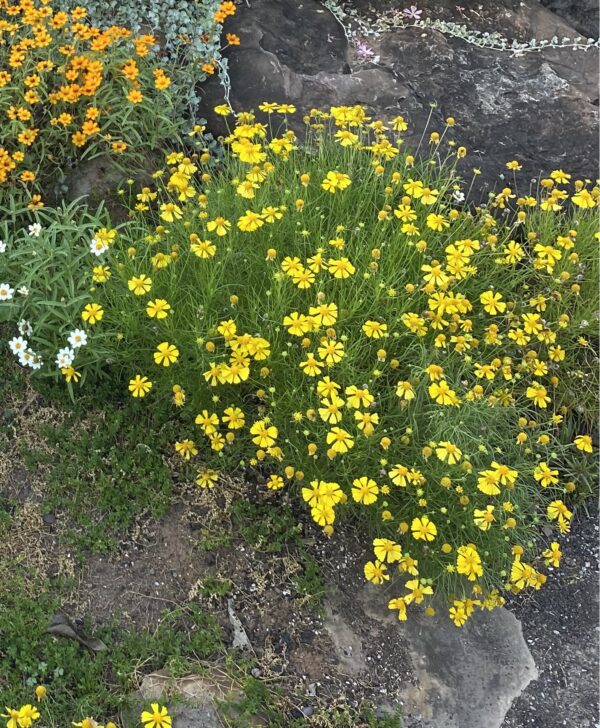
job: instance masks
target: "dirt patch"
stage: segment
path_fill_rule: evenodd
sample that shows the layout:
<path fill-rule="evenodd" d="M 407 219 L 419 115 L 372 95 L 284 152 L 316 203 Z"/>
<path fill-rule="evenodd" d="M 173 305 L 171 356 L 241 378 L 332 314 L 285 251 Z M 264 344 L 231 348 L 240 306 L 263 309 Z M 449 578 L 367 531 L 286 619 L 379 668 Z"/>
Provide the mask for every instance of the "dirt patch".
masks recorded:
<path fill-rule="evenodd" d="M 121 547 L 118 553 L 111 556 L 92 555 L 85 563 L 76 602 L 69 606 L 79 615 L 90 615 L 97 622 L 106 623 L 119 614 L 121 623 L 139 629 L 151 629 L 159 623 L 162 612 L 187 601 L 189 587 L 208 568 L 200 553 L 194 550 L 194 545 L 184 509 L 176 504 L 160 522 L 139 527 L 139 531 Z"/>

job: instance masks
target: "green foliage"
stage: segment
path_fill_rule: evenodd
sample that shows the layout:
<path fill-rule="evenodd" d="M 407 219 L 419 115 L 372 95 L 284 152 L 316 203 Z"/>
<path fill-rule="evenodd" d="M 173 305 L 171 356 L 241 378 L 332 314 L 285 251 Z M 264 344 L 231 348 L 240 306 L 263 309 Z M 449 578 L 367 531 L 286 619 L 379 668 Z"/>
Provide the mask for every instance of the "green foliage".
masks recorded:
<path fill-rule="evenodd" d="M 274 508 L 272 504 L 262 503 L 254 503 L 248 500 L 237 499 L 232 503 L 231 514 L 234 532 L 240 534 L 242 538 L 258 550 L 277 553 L 281 551 L 290 543 L 298 543 L 302 527 L 289 508 Z"/>
<path fill-rule="evenodd" d="M 213 73 L 218 73 L 226 93 L 230 87 L 227 72 L 227 59 L 221 54 L 228 45 L 227 39 L 221 39 L 223 22 L 215 19 L 221 5 L 220 0 L 147 0 L 143 4 L 136 0 L 84 0 L 80 2 L 73 0 L 61 0 L 60 5 L 68 10 L 78 5 L 88 9 L 92 22 L 102 27 L 117 24 L 131 29 L 137 33 L 152 31 L 160 38 L 161 50 L 173 72 L 174 95 L 177 103 L 200 124 L 205 122 L 197 117 L 203 100 L 196 88 Z"/>
<path fill-rule="evenodd" d="M 302 561 L 302 571 L 294 577 L 295 587 L 313 608 L 321 611 L 326 593 L 326 587 L 320 572 L 317 562 L 310 555 L 305 554 Z"/>
<path fill-rule="evenodd" d="M 193 604 L 166 613 L 153 632 L 137 632 L 119 627 L 117 623 L 101 625 L 94 631 L 94 636 L 103 639 L 109 651 L 91 654 L 74 641 L 52 637 L 45 632 L 53 614 L 61 610 L 61 597 L 57 585 L 44 589 L 33 598 L 28 594 L 16 564 L 2 563 L 0 614 L 0 638 L 3 648 L 0 654 L 0 688 L 3 705 L 16 706 L 33 701 L 34 686 L 41 684 L 48 689 L 48 699 L 43 705 L 45 724 L 51 727 L 64 726 L 66 720 L 78 720 L 91 715 L 116 720 L 118 714 L 132 708 L 136 687 L 136 674 L 141 668 L 145 674 L 169 666 L 178 666 L 180 671 L 189 670 L 192 663 L 221 654 L 223 650 L 221 631 L 216 621 Z M 91 624 L 86 624 L 83 629 L 91 630 Z"/>

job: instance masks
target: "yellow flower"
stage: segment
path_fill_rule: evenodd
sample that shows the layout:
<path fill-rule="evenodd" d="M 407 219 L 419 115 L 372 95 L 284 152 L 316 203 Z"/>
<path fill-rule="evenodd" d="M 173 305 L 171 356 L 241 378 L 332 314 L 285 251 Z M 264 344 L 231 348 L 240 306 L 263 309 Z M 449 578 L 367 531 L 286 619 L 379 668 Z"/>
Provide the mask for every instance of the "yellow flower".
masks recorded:
<path fill-rule="evenodd" d="M 206 227 L 209 232 L 214 232 L 221 237 L 226 235 L 231 227 L 231 222 L 220 216 L 206 223 Z"/>
<path fill-rule="evenodd" d="M 387 573 L 387 566 L 379 561 L 377 560 L 374 562 L 368 561 L 364 567 L 364 574 L 366 579 L 372 583 L 379 585 L 388 580 L 391 577 Z"/>
<path fill-rule="evenodd" d="M 374 552 L 376 559 L 381 562 L 394 563 L 398 561 L 402 558 L 402 550 L 400 545 L 390 539 L 380 538 L 375 538 L 373 541 Z"/>
<path fill-rule="evenodd" d="M 506 309 L 506 303 L 502 302 L 502 294 L 489 290 L 481 294 L 480 299 L 485 311 L 491 315 L 495 315 L 498 313 L 503 313 Z"/>
<path fill-rule="evenodd" d="M 435 451 L 438 458 L 442 461 L 448 462 L 450 466 L 459 462 L 462 456 L 462 451 L 457 446 L 450 442 L 445 441 L 443 442 L 439 442 Z"/>
<path fill-rule="evenodd" d="M 308 353 L 306 360 L 302 361 L 299 365 L 305 375 L 312 377 L 317 376 L 322 372 L 323 364 L 316 359 L 313 353 Z"/>
<path fill-rule="evenodd" d="M 275 442 L 278 435 L 278 429 L 264 420 L 260 420 L 253 424 L 250 429 L 250 433 L 254 436 L 252 440 L 254 444 L 261 448 L 271 447 Z"/>
<path fill-rule="evenodd" d="M 411 525 L 411 532 L 415 540 L 424 540 L 428 542 L 433 541 L 437 534 L 437 526 L 425 515 L 420 518 L 414 518 Z"/>
<path fill-rule="evenodd" d="M 145 728 L 169 728 L 172 724 L 172 720 L 168 713 L 167 707 L 161 706 L 157 703 L 152 703 L 150 711 L 144 711 L 141 713 L 140 720 L 144 727 Z"/>
<path fill-rule="evenodd" d="M 94 303 L 90 303 L 85 306 L 82 312 L 81 317 L 84 321 L 91 325 L 93 325 L 102 319 L 104 315 L 104 309 L 98 304 Z"/>
<path fill-rule="evenodd" d="M 179 357 L 180 353 L 176 346 L 167 342 L 162 342 L 157 347 L 157 349 L 154 353 L 154 360 L 156 364 L 166 367 L 170 366 L 172 364 L 176 363 Z"/>
<path fill-rule="evenodd" d="M 212 489 L 218 480 L 218 474 L 216 471 L 209 469 L 203 469 L 198 471 L 195 481 L 201 488 L 206 489 Z"/>
<path fill-rule="evenodd" d="M 557 568 L 560 566 L 560 562 L 562 555 L 559 544 L 555 541 L 550 543 L 550 547 L 542 552 L 542 555 L 545 559 L 545 563 L 554 567 Z"/>
<path fill-rule="evenodd" d="M 191 457 L 198 454 L 198 450 L 195 445 L 194 441 L 188 439 L 183 440 L 175 442 L 175 449 L 178 454 L 184 459 L 189 461 Z"/>
<path fill-rule="evenodd" d="M 326 176 L 321 185 L 323 189 L 333 194 L 338 190 L 343 190 L 350 186 L 351 180 L 347 174 L 335 171 L 329 171 Z"/>
<path fill-rule="evenodd" d="M 129 381 L 129 390 L 134 398 L 139 398 L 143 397 L 152 389 L 153 383 L 146 376 L 137 375 Z"/>
<path fill-rule="evenodd" d="M 181 219 L 183 215 L 181 208 L 173 203 L 163 203 L 160 207 L 160 217 L 167 222 L 172 222 Z"/>
<path fill-rule="evenodd" d="M 378 339 L 384 336 L 387 331 L 387 325 L 378 321 L 368 320 L 362 327 L 363 331 L 368 338 Z"/>
<path fill-rule="evenodd" d="M 445 379 L 443 379 L 439 382 L 432 382 L 429 387 L 428 390 L 430 397 L 438 404 L 446 406 L 457 406 L 459 401 L 457 395 L 449 386 Z"/>
<path fill-rule="evenodd" d="M 559 481 L 558 474 L 558 470 L 551 469 L 546 462 L 540 462 L 536 467 L 533 474 L 536 481 L 538 481 L 543 488 L 557 484 Z"/>
<path fill-rule="evenodd" d="M 239 229 L 244 232 L 253 232 L 265 224 L 260 214 L 249 210 L 237 220 L 237 225 Z"/>
<path fill-rule="evenodd" d="M 475 546 L 470 545 L 458 547 L 457 554 L 457 558 L 456 569 L 458 573 L 466 576 L 469 580 L 473 581 L 477 578 L 483 575 L 483 570 L 479 554 Z"/>
<path fill-rule="evenodd" d="M 414 389 L 411 383 L 407 381 L 402 381 L 397 383 L 396 388 L 396 394 L 399 398 L 404 400 L 409 401 L 415 398 L 415 394 Z"/>
<path fill-rule="evenodd" d="M 375 481 L 365 476 L 353 480 L 352 492 L 352 496 L 355 502 L 364 504 L 365 505 L 370 505 L 376 502 L 379 489 Z"/>
<path fill-rule="evenodd" d="M 272 490 L 278 490 L 284 488 L 284 481 L 282 477 L 273 473 L 269 478 L 266 483 L 266 487 Z"/>
<path fill-rule="evenodd" d="M 398 610 L 398 619 L 401 621 L 407 621 L 407 604 L 403 598 L 392 598 L 388 603 L 388 608 L 391 610 Z"/>
<path fill-rule="evenodd" d="M 348 258 L 343 257 L 339 259 L 330 258 L 327 263 L 329 273 L 332 274 L 335 278 L 342 279 L 346 279 L 354 274 L 356 270 L 354 266 Z"/>
<path fill-rule="evenodd" d="M 340 362 L 344 356 L 344 347 L 343 343 L 324 338 L 321 342 L 321 346 L 317 350 L 319 356 L 329 367 Z"/>
<path fill-rule="evenodd" d="M 202 259 L 208 259 L 214 257 L 217 249 L 215 245 L 208 240 L 200 240 L 197 235 L 193 234 L 190 237 L 190 249 L 196 256 Z"/>
<path fill-rule="evenodd" d="M 411 593 L 404 598 L 407 604 L 414 602 L 415 604 L 419 604 L 423 602 L 425 596 L 433 595 L 433 589 L 422 580 L 414 579 L 406 582 L 405 586 Z"/>
<path fill-rule="evenodd" d="M 591 453 L 593 452 L 593 448 L 592 439 L 589 435 L 579 435 L 575 438 L 574 443 L 577 449 L 584 452 Z"/>
<path fill-rule="evenodd" d="M 171 310 L 171 306 L 166 300 L 162 299 L 156 299 L 153 301 L 149 301 L 146 309 L 147 315 L 151 318 L 163 319 L 166 318 Z"/>
<path fill-rule="evenodd" d="M 583 208 L 593 208 L 597 206 L 598 202 L 591 194 L 588 190 L 584 188 L 571 197 L 572 202 L 577 206 Z"/>
<path fill-rule="evenodd" d="M 540 408 L 545 409 L 550 401 L 547 390 L 541 383 L 533 381 L 531 385 L 527 387 L 526 396 L 530 399 L 532 399 L 535 405 Z"/>
<path fill-rule="evenodd" d="M 41 701 L 46 698 L 47 694 L 47 690 L 45 686 L 41 685 L 37 685 L 35 689 L 35 693 L 37 701 Z"/>
<path fill-rule="evenodd" d="M 499 475 L 496 471 L 488 470 L 484 470 L 479 473 L 477 485 L 479 490 L 487 495 L 498 495 L 501 491 L 499 484 L 500 479 Z"/>
<path fill-rule="evenodd" d="M 335 453 L 344 454 L 354 446 L 354 440 L 348 432 L 338 427 L 333 427 L 327 434 L 326 440 L 328 444 Z"/>
<path fill-rule="evenodd" d="M 450 227 L 448 222 L 443 215 L 434 213 L 430 213 L 427 217 L 426 222 L 427 226 L 431 229 L 437 232 L 442 232 L 444 229 Z"/>
<path fill-rule="evenodd" d="M 485 510 L 478 509 L 474 509 L 474 522 L 477 527 L 484 531 L 488 530 L 493 522 L 496 520 L 493 514 L 495 507 L 492 505 L 487 505 Z"/>

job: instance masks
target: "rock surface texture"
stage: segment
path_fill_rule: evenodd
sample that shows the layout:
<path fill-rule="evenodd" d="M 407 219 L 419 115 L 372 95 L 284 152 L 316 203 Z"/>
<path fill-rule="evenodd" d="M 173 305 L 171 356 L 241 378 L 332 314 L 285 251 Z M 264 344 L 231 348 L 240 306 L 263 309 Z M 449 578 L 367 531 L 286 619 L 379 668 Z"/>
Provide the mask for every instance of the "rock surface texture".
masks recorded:
<path fill-rule="evenodd" d="M 399 680 L 400 690 L 395 695 L 387 694 L 380 707 L 390 710 L 401 704 L 404 728 L 500 728 L 513 700 L 539 675 L 523 636 L 520 623 L 507 609 L 475 614 L 465 627 L 458 629 L 446 618 L 444 609 L 433 619 L 414 613 L 406 623 L 400 622 L 386 608 L 385 601 L 374 598 L 372 589 L 365 588 L 353 604 L 353 612 L 362 624 L 371 623 L 375 635 L 385 631 L 390 642 L 404 644 L 410 662 L 409 679 Z M 352 617 L 329 606 L 325 626 L 346 674 L 358 677 L 368 669 Z"/>
<path fill-rule="evenodd" d="M 400 28 L 383 32 L 367 31 L 388 13 L 399 12 L 407 3 L 381 0 L 375 12 L 365 0 L 347 1 L 344 8 L 363 20 L 367 56 L 348 40 L 343 25 L 318 0 L 253 0 L 241 5 L 229 29 L 241 36 L 241 46 L 230 53 L 231 103 L 235 110 L 254 108 L 263 100 L 294 103 L 300 109 L 295 121 L 297 131 L 303 130 L 302 113 L 313 107 L 361 103 L 383 118 L 403 113 L 412 127 L 406 142 L 416 144 L 430 115 L 430 130 L 443 128 L 446 116 L 457 118 L 456 139 L 470 150 L 462 172 L 466 178 L 474 166 L 480 169 L 479 190 L 503 186 L 499 175 L 507 161 L 515 158 L 522 162 L 521 187 L 528 188 L 530 180 L 559 167 L 583 177 L 596 178 L 598 153 L 598 50 L 548 49 L 516 57 L 509 53 L 475 46 L 432 29 Z M 504 0 L 476 5 L 477 10 L 466 10 L 452 1 L 421 3 L 426 16 L 467 24 L 476 30 L 501 32 L 505 37 L 524 40 L 581 35 L 564 19 L 534 0 Z M 564 18 L 574 17 L 567 6 L 577 9 L 578 25 L 592 26 L 591 16 L 581 12 L 580 3 L 546 2 L 564 13 Z M 222 101 L 222 91 L 216 82 L 207 88 L 207 108 Z M 209 115 L 209 126 L 218 133 L 225 131 L 220 118 Z"/>

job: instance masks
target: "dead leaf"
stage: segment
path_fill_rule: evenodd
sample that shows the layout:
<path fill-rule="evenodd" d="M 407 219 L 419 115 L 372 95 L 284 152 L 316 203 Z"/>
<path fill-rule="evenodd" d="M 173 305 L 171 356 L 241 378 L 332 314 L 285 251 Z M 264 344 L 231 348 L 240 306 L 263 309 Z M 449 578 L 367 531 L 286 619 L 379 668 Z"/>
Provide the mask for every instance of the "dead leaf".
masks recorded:
<path fill-rule="evenodd" d="M 52 619 L 50 624 L 46 630 L 46 632 L 55 636 L 71 639 L 78 642 L 92 652 L 106 651 L 108 649 L 105 643 L 100 639 L 87 636 L 80 628 L 76 626 L 68 616 L 62 613 L 57 613 Z"/>

